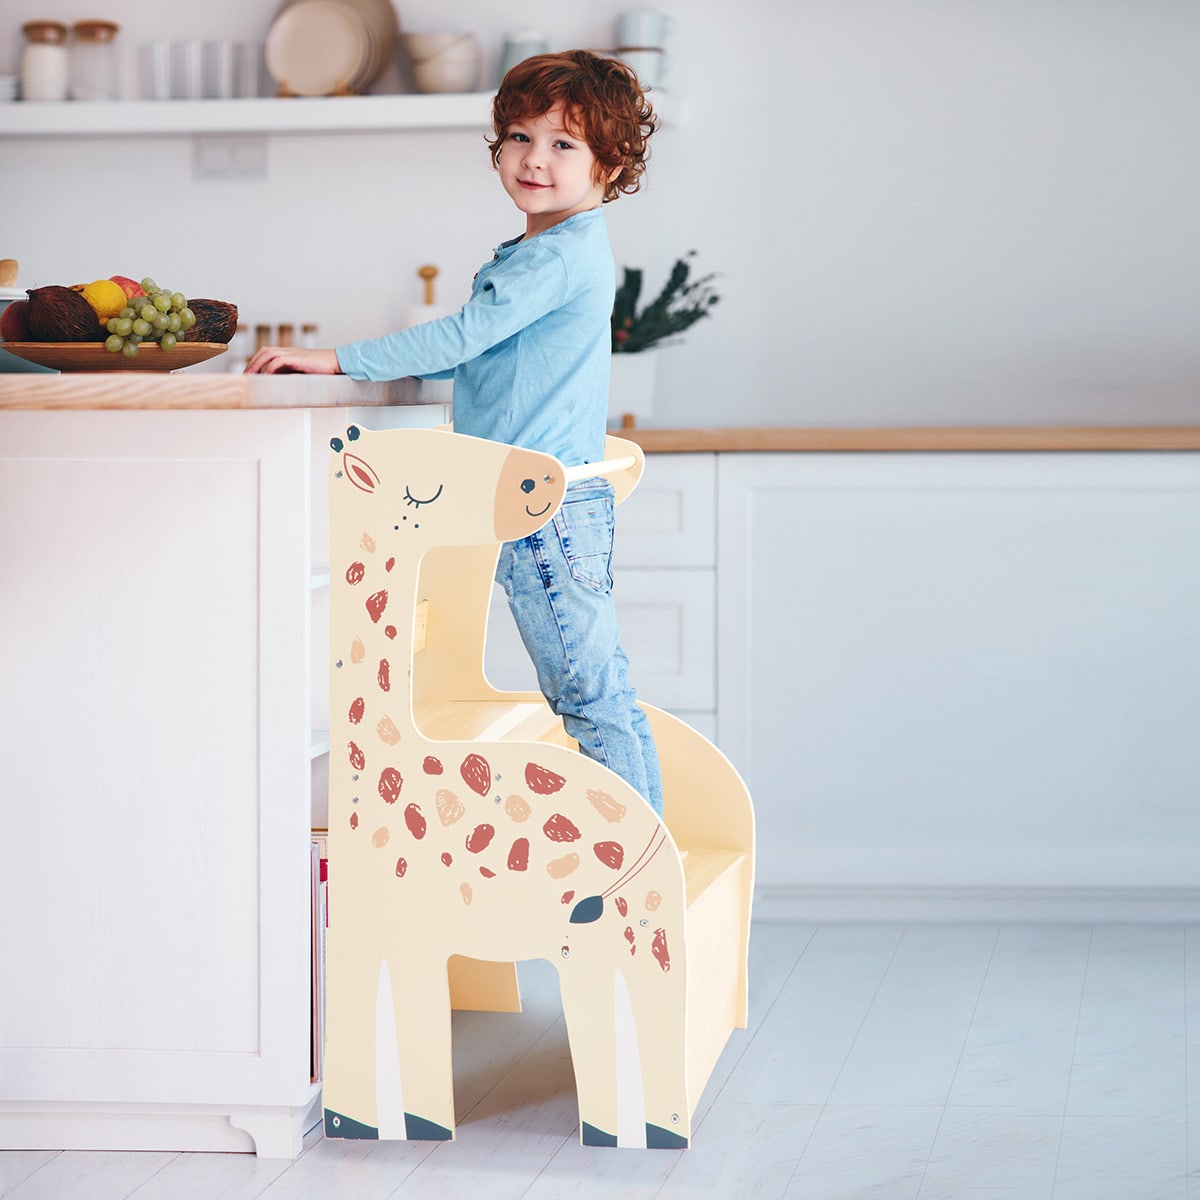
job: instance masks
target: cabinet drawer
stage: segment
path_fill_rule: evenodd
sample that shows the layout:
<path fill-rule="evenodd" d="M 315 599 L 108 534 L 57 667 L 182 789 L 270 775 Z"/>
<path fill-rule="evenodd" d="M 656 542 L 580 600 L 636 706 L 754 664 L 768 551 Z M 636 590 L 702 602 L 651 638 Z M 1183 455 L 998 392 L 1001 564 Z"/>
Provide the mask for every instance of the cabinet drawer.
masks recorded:
<path fill-rule="evenodd" d="M 711 568 L 667 570 L 623 570 L 616 572 L 615 597 L 623 644 L 631 663 L 631 680 L 640 698 L 661 708 L 682 712 L 708 712 L 714 708 L 715 686 L 714 655 L 715 576 Z M 489 681 L 502 690 L 537 690 L 536 676 L 513 623 L 501 588 L 493 588 L 484 667 Z"/>
<path fill-rule="evenodd" d="M 647 456 L 645 472 L 637 488 L 618 509 L 614 555 L 615 568 L 676 566 L 711 567 L 715 561 L 715 454 L 660 454 Z"/>

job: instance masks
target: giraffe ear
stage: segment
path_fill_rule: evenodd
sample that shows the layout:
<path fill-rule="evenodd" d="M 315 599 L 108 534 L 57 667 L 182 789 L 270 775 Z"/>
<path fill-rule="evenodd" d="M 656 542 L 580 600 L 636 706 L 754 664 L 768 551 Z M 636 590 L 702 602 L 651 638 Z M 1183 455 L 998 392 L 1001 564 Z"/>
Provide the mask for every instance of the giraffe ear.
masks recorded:
<path fill-rule="evenodd" d="M 343 462 L 346 478 L 355 486 L 366 493 L 373 493 L 380 485 L 379 476 L 367 461 L 346 451 L 343 455 Z"/>

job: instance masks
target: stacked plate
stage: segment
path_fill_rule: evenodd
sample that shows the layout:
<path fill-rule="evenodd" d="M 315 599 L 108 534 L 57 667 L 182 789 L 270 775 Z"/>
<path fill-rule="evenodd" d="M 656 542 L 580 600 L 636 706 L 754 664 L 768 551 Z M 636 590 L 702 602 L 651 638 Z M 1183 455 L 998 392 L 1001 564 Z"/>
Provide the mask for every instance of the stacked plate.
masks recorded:
<path fill-rule="evenodd" d="M 391 0 L 289 0 L 278 13 L 269 30 L 265 46 L 266 66 L 283 94 L 314 96 L 363 93 L 395 55 L 398 21 Z"/>

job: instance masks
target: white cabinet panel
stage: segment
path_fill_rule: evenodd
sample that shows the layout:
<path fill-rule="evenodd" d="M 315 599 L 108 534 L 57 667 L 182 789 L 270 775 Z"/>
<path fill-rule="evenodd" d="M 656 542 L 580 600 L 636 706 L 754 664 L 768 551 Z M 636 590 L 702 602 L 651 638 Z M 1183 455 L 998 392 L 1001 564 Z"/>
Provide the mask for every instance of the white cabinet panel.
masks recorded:
<path fill-rule="evenodd" d="M 725 455 L 720 462 L 719 662 L 722 747 L 749 780 L 760 822 L 759 883 L 770 885 L 1194 886 L 1200 883 L 1200 812 L 1195 803 L 1200 764 L 1200 558 L 1200 456 L 1153 454 L 895 454 L 891 455 Z"/>
<path fill-rule="evenodd" d="M 715 454 L 657 454 L 647 456 L 644 474 L 637 488 L 618 510 L 614 555 L 615 570 L 638 567 L 712 566 L 715 560 Z"/>
<path fill-rule="evenodd" d="M 5 796 L 22 798 L 6 808 L 6 882 L 24 914 L 6 928 L 0 1068 L 0 1119 L 6 1146 L 239 1150 L 294 1156 L 319 1091 L 310 1081 L 310 792 L 324 792 L 327 761 L 312 756 L 312 727 L 327 727 L 326 509 L 328 437 L 353 419 L 368 424 L 431 424 L 446 416 L 439 406 L 363 410 L 3 412 L 0 420 L 0 626 L 9 631 L 0 701 Z"/>

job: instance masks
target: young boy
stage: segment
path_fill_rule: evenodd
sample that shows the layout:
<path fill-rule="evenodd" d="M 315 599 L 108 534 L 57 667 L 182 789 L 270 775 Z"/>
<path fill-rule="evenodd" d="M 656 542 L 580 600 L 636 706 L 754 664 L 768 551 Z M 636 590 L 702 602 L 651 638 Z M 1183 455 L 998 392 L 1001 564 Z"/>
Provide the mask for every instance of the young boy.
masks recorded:
<path fill-rule="evenodd" d="M 356 379 L 454 378 L 453 419 L 456 432 L 552 453 L 569 467 L 604 459 L 615 270 L 601 205 L 638 188 L 655 119 L 633 73 L 623 64 L 583 50 L 530 57 L 507 72 L 493 103 L 492 159 L 504 188 L 526 220 L 524 235 L 501 244 L 475 277 L 470 298 L 458 314 L 330 351 L 268 346 L 253 354 L 246 372 L 344 373 Z M 628 680 L 628 660 L 621 646 L 612 595 L 613 488 L 602 476 L 573 483 L 554 522 L 532 537 L 503 545 L 496 574 L 535 666 L 541 690 L 583 752 L 614 770 L 662 813 L 661 779 L 654 740 Z"/>

